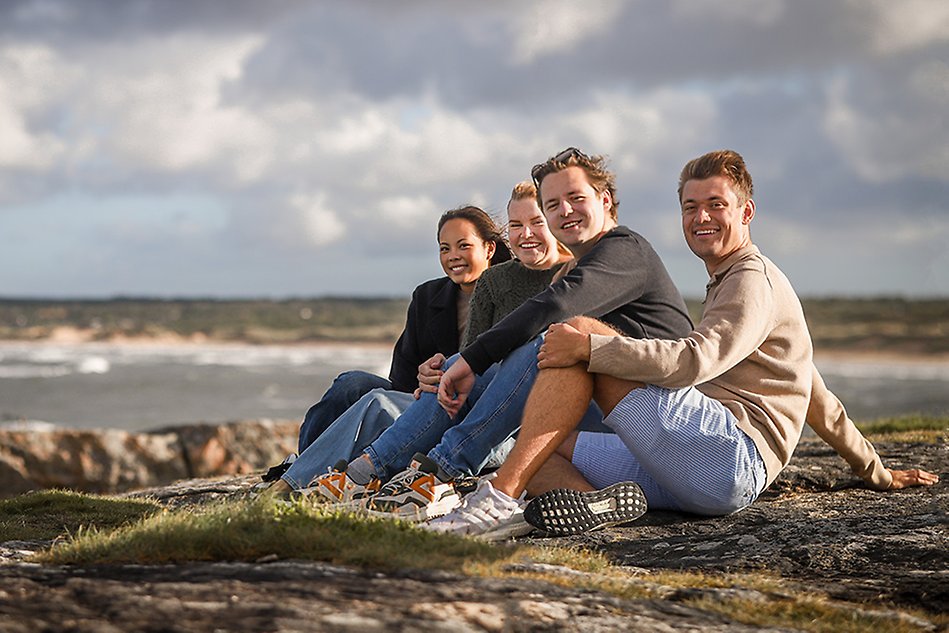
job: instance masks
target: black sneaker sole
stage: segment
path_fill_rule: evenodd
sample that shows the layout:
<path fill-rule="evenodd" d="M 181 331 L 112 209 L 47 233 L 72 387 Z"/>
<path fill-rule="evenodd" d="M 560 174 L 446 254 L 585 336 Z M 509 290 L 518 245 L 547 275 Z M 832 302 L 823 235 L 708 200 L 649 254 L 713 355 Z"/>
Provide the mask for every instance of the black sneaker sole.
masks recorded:
<path fill-rule="evenodd" d="M 555 536 L 564 536 L 577 534 L 633 521 L 641 517 L 647 510 L 646 498 L 638 484 L 630 482 L 620 482 L 604 489 L 590 492 L 582 492 L 566 489 L 555 489 L 542 494 L 531 500 L 524 512 L 524 517 L 527 522 L 539 530 Z"/>

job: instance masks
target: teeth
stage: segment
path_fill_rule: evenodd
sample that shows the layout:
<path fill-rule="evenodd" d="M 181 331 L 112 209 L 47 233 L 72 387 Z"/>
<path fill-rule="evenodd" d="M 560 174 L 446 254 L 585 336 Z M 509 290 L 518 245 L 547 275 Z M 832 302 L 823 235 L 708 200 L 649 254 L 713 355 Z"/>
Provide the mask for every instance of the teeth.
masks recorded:
<path fill-rule="evenodd" d="M 539 246 L 540 244 L 536 242 L 525 242 L 527 243 L 523 243 L 519 244 L 519 247 L 522 248 L 526 249 L 535 248 Z"/>
<path fill-rule="evenodd" d="M 570 222 L 563 224 L 561 228 L 571 228 L 575 226 L 577 226 L 581 223 L 578 221 L 572 221 L 574 222 Z"/>

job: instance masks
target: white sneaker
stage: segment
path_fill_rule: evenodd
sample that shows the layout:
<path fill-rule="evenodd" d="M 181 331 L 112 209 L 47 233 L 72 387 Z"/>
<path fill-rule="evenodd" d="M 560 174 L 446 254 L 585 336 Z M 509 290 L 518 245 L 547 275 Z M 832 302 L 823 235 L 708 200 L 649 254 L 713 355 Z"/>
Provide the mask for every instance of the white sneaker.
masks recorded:
<path fill-rule="evenodd" d="M 459 507 L 442 517 L 434 519 L 423 525 L 426 529 L 438 532 L 467 535 L 490 541 L 499 541 L 530 533 L 534 528 L 523 519 L 523 494 L 521 499 L 514 499 L 493 487 L 489 478 L 480 481 L 476 490 L 463 499 Z"/>

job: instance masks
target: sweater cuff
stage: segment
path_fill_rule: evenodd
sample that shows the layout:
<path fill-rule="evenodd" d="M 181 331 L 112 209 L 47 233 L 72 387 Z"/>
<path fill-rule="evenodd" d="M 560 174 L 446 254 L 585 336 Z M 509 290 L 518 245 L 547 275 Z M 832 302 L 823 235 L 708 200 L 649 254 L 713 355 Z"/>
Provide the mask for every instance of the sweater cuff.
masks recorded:
<path fill-rule="evenodd" d="M 476 340 L 472 344 L 467 347 L 460 353 L 461 357 L 465 359 L 469 366 L 475 374 L 480 375 L 493 364 L 493 360 L 489 356 L 483 345 Z"/>
<path fill-rule="evenodd" d="M 865 476 L 864 481 L 872 488 L 876 490 L 883 491 L 889 489 L 893 481 L 892 475 L 883 465 L 881 460 L 877 457 L 870 472 Z"/>
<path fill-rule="evenodd" d="M 595 373 L 604 373 L 606 356 L 602 349 L 615 337 L 611 336 L 591 333 L 589 336 L 590 342 L 590 359 L 588 365 L 588 371 Z"/>

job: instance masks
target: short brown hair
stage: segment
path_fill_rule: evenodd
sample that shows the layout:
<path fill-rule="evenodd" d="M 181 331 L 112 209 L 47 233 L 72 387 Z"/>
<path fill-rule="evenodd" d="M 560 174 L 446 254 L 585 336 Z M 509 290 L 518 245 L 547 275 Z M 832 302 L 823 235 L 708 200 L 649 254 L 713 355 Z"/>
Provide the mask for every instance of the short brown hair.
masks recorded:
<path fill-rule="evenodd" d="M 617 220 L 617 208 L 619 204 L 616 192 L 615 175 L 606 168 L 606 157 L 599 155 L 590 156 L 571 146 L 542 163 L 534 166 L 531 172 L 532 178 L 537 190 L 538 205 L 543 209 L 543 202 L 540 197 L 540 188 L 542 181 L 546 176 L 563 170 L 571 166 L 578 166 L 584 170 L 592 188 L 599 193 L 608 192 L 612 202 L 610 212 L 612 219 Z"/>
<path fill-rule="evenodd" d="M 753 185 L 752 178 L 746 167 L 744 160 L 740 154 L 732 150 L 725 149 L 710 152 L 689 161 L 683 168 L 680 174 L 678 188 L 678 194 L 680 202 L 685 183 L 692 179 L 701 180 L 717 176 L 722 176 L 728 179 L 739 199 L 739 203 L 743 204 L 753 196 Z"/>

